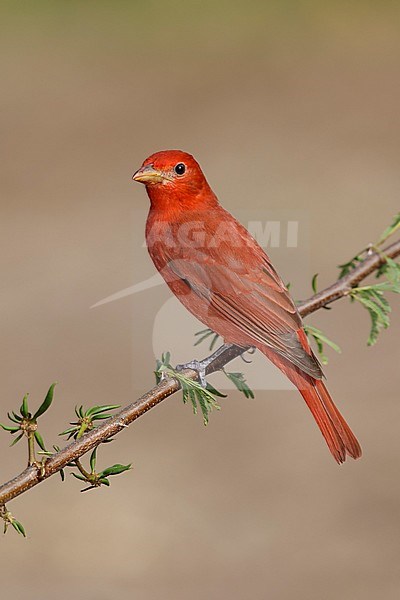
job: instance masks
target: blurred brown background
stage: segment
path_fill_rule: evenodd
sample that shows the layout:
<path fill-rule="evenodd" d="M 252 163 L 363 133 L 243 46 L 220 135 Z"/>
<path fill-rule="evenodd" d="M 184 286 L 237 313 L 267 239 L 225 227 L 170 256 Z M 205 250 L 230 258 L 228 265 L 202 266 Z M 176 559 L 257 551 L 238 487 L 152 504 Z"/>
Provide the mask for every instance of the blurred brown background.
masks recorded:
<path fill-rule="evenodd" d="M 152 321 L 169 293 L 160 287 L 90 311 L 93 303 L 155 273 L 143 247 L 145 190 L 129 181 L 132 173 L 152 151 L 179 147 L 195 154 L 225 206 L 234 212 L 247 204 L 255 212 L 291 210 L 307 214 L 309 251 L 307 270 L 296 274 L 295 296 L 309 295 L 311 274 L 319 271 L 321 287 L 337 277 L 337 265 L 377 238 L 398 209 L 400 130 L 400 69 L 399 4 L 392 2 L 42 2 L 1 2 L 1 243 L 1 421 L 5 422 L 7 410 L 18 407 L 24 393 L 30 390 L 32 406 L 40 402 L 52 380 L 59 381 L 55 403 L 41 427 L 47 444 L 60 443 L 56 435 L 72 417 L 75 403 L 127 403 L 153 384 Z M 70 475 L 62 486 L 57 476 L 11 503 L 9 507 L 28 529 L 27 541 L 10 531 L 1 541 L 1 576 L 3 597 L 63 600 L 79 593 L 89 599 L 230 599 L 313 600 L 399 598 L 400 478 L 398 367 L 399 302 L 394 297 L 392 324 L 374 348 L 367 348 L 368 314 L 344 301 L 310 319 L 342 346 L 343 355 L 331 355 L 327 371 L 331 392 L 362 442 L 364 459 L 336 466 L 302 401 L 294 391 L 264 391 L 251 402 L 232 392 L 206 429 L 176 395 L 151 412 L 99 453 L 100 465 L 133 461 L 135 470 L 114 480 L 111 488 L 80 495 L 78 483 Z M 0 435 L 2 482 L 18 472 L 26 460 L 22 443 L 9 450 L 10 436 Z M 290 264 L 276 256 L 277 268 L 289 274 Z"/>

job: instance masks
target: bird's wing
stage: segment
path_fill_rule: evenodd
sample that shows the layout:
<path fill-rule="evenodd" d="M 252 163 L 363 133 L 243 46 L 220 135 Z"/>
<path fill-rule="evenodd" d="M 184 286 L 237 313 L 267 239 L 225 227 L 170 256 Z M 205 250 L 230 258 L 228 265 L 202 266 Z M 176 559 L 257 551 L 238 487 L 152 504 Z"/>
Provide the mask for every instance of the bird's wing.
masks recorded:
<path fill-rule="evenodd" d="M 302 328 L 301 318 L 284 284 L 272 266 L 267 256 L 258 245 L 248 249 L 244 248 L 238 252 L 228 245 L 216 253 L 205 253 L 198 249 L 194 252 L 187 251 L 182 258 L 170 260 L 168 265 L 175 275 L 186 283 L 196 295 L 209 303 L 211 308 L 223 319 L 233 324 L 258 346 L 267 345 L 309 375 L 320 380 L 323 372 L 314 356 L 306 351 L 298 334 L 298 330 Z"/>

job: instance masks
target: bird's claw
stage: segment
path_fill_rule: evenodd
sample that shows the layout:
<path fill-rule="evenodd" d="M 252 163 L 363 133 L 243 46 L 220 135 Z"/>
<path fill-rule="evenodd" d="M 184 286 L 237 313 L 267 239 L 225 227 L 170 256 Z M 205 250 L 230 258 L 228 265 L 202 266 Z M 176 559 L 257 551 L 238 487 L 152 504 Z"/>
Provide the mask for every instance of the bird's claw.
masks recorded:
<path fill-rule="evenodd" d="M 250 347 L 244 353 L 240 355 L 240 357 L 245 363 L 250 364 L 252 363 L 252 359 L 249 359 L 245 357 L 245 355 L 246 353 L 251 355 L 255 353 L 256 349 L 255 347 Z"/>
<path fill-rule="evenodd" d="M 195 370 L 198 374 L 199 381 L 204 390 L 207 386 L 206 375 L 206 366 L 205 361 L 199 361 L 195 359 L 185 364 L 180 364 L 176 365 L 175 370 L 177 371 L 181 371 L 185 369 L 190 369 Z"/>
<path fill-rule="evenodd" d="M 161 382 L 169 378 L 171 376 L 165 371 L 161 371 L 161 372 L 159 376 L 159 382 Z"/>

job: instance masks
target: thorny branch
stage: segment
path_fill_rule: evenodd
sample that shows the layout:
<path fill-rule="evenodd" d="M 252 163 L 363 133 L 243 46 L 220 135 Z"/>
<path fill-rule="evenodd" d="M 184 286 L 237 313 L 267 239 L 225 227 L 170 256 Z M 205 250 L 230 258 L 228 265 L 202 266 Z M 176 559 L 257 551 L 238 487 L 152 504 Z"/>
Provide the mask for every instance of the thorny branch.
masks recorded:
<path fill-rule="evenodd" d="M 136 401 L 130 404 L 114 416 L 54 454 L 40 467 L 33 465 L 29 466 L 20 474 L 0 487 L 0 507 L 56 473 L 88 452 L 104 441 L 117 434 L 152 408 L 179 390 L 181 385 L 175 378 L 169 378 L 162 381 Z M 354 287 L 385 263 L 385 257 L 394 258 L 400 256 L 400 240 L 386 247 L 381 252 L 369 251 L 364 259 L 349 273 L 328 287 L 299 304 L 299 312 L 303 317 L 343 297 L 348 296 Z M 223 351 L 207 366 L 206 373 L 209 374 L 219 370 L 229 362 L 243 353 L 245 349 L 234 345 L 226 345 Z M 186 377 L 196 379 L 197 375 L 196 371 L 188 369 L 183 372 Z"/>

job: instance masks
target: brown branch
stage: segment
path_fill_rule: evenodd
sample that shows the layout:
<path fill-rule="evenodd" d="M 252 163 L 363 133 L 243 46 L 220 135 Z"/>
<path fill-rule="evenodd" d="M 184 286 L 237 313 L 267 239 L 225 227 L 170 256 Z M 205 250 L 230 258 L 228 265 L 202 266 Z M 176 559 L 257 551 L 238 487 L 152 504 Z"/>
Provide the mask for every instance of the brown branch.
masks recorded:
<path fill-rule="evenodd" d="M 0 506 L 23 493 L 59 471 L 70 463 L 82 456 L 102 442 L 117 434 L 142 415 L 180 389 L 179 382 L 172 377 L 161 382 L 137 400 L 126 407 L 114 416 L 69 445 L 54 454 L 40 467 L 33 465 L 28 467 L 20 474 L 0 487 Z M 352 288 L 356 287 L 359 283 L 385 263 L 385 256 L 395 258 L 400 255 L 400 240 L 382 250 L 381 254 L 374 252 L 368 253 L 365 259 L 347 275 L 305 301 L 299 304 L 299 311 L 303 317 L 349 294 Z M 229 362 L 243 353 L 245 349 L 234 345 L 225 345 L 223 350 L 209 365 L 206 370 L 208 374 L 219 370 Z M 182 372 L 188 377 L 196 379 L 197 375 L 196 371 L 188 369 Z"/>

